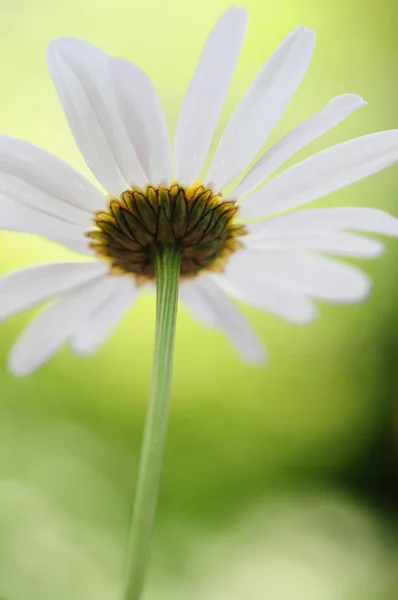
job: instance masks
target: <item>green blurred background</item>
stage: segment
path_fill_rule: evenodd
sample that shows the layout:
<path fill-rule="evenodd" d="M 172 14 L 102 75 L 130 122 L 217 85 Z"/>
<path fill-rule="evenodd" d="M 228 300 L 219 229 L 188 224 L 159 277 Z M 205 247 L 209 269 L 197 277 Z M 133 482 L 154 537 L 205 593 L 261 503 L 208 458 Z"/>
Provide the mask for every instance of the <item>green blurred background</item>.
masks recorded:
<path fill-rule="evenodd" d="M 361 306 L 323 307 L 320 320 L 309 328 L 294 327 L 261 312 L 246 310 L 269 350 L 271 361 L 266 369 L 253 369 L 242 364 L 221 334 L 200 329 L 181 307 L 179 318 L 171 415 L 164 474 L 146 600 L 265 600 L 395 600 L 397 583 L 397 445 L 398 335 L 397 276 L 398 240 L 389 240 L 388 253 L 375 263 L 361 263 L 376 283 L 371 298 Z M 149 383 L 154 327 L 154 299 L 150 295 L 141 299 L 106 346 L 93 358 L 77 359 L 66 348 L 34 376 L 20 381 L 6 373 L 5 359 L 12 342 L 32 314 L 23 314 L 0 326 L 0 512 L 0 596 L 2 600 L 116 600 L 123 543 L 135 478 Z M 88 174 L 68 129 L 45 65 L 45 45 L 51 38 L 66 34 L 87 39 L 110 53 L 136 61 L 151 76 L 162 99 L 171 131 L 175 128 L 179 107 L 204 41 L 215 20 L 229 4 L 228 0 L 86 0 L 2 0 L 0 26 L 0 131 L 30 141 L 58 155 Z M 317 46 L 310 70 L 270 142 L 322 107 L 333 96 L 349 91 L 363 95 L 370 105 L 303 151 L 300 158 L 331 144 L 362 134 L 398 126 L 398 4 L 393 0 L 247 0 L 251 20 L 248 35 L 220 126 L 226 121 L 257 70 L 287 32 L 301 22 L 317 31 Z M 386 209 L 398 216 L 398 171 L 398 166 L 316 203 L 321 206 L 358 204 Z M 68 260 L 74 255 L 36 237 L 0 232 L 0 271 L 49 260 Z"/>

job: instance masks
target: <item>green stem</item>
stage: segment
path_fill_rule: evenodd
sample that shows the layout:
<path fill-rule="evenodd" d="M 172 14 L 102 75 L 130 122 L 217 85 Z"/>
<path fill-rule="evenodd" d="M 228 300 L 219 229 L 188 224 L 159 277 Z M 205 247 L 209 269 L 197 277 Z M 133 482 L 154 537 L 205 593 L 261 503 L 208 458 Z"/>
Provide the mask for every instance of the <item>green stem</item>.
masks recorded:
<path fill-rule="evenodd" d="M 178 303 L 178 289 L 181 259 L 178 251 L 172 248 L 166 248 L 155 256 L 155 263 L 157 298 L 155 345 L 151 389 L 140 462 L 135 501 L 127 541 L 125 564 L 123 600 L 140 600 L 144 584 L 149 558 L 151 541 L 162 468 L 164 448 L 167 426 L 173 362 L 175 332 Z"/>

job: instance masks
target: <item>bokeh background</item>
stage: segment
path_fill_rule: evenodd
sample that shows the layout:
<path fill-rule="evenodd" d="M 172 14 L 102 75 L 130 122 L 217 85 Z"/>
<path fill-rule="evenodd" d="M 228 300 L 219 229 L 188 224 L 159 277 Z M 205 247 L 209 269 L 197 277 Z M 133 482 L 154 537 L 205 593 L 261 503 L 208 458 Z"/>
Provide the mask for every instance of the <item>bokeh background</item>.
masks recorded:
<path fill-rule="evenodd" d="M 221 334 L 199 328 L 182 307 L 179 316 L 169 435 L 146 600 L 357 600 L 395 600 L 398 581 L 397 486 L 398 240 L 388 240 L 388 253 L 376 262 L 361 263 L 376 283 L 371 298 L 361 306 L 321 307 L 321 318 L 312 327 L 295 328 L 261 312 L 245 310 L 268 348 L 272 360 L 266 369 L 253 369 L 242 364 Z M 142 297 L 106 346 L 94 358 L 78 359 L 65 349 L 35 375 L 19 381 L 6 373 L 5 359 L 12 342 L 32 314 L 22 314 L 0 326 L 0 600 L 117 600 L 124 535 L 132 497 L 148 392 L 154 331 L 154 298 Z M 138 62 L 151 76 L 162 99 L 171 131 L 175 128 L 179 107 L 205 38 L 217 17 L 229 4 L 228 0 L 67 0 L 2 0 L 0 26 L 0 130 L 48 149 L 88 174 L 68 129 L 45 65 L 45 45 L 50 38 L 67 34 L 87 39 L 109 52 Z M 300 157 L 353 136 L 398 126 L 398 4 L 393 0 L 246 0 L 250 15 L 250 28 L 220 125 L 224 125 L 253 76 L 286 33 L 301 22 L 317 30 L 317 46 L 310 70 L 269 142 L 273 141 L 342 92 L 361 93 L 370 104 L 302 152 Z M 358 204 L 386 209 L 398 216 L 398 166 L 316 203 L 321 206 Z M 0 232 L 0 271 L 49 260 L 70 260 L 72 253 L 33 236 Z"/>

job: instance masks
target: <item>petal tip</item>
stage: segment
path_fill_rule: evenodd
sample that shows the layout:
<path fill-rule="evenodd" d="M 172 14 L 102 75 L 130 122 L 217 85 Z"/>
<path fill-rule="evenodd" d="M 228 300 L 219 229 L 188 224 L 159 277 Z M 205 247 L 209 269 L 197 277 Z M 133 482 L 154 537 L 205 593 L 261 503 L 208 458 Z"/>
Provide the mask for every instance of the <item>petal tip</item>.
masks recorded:
<path fill-rule="evenodd" d="M 372 281 L 369 279 L 366 285 L 365 284 L 361 295 L 358 300 L 359 302 L 363 302 L 367 300 L 369 297 L 371 293 L 372 289 Z"/>
<path fill-rule="evenodd" d="M 57 55 L 65 59 L 67 59 L 75 53 L 78 55 L 92 51 L 102 52 L 92 44 L 84 40 L 70 36 L 60 36 L 53 39 L 47 44 L 46 54 L 47 60 Z"/>
<path fill-rule="evenodd" d="M 316 34 L 315 30 L 307 27 L 305 25 L 301 25 L 299 31 L 300 36 L 309 40 L 310 41 L 315 42 Z"/>
<path fill-rule="evenodd" d="M 369 298 L 372 288 L 372 280 L 368 276 L 363 274 L 362 280 L 360 285 L 358 285 L 355 291 L 350 298 L 347 299 L 348 302 L 356 303 L 360 303 L 365 301 Z"/>
<path fill-rule="evenodd" d="M 84 358 L 89 357 L 92 352 L 89 347 L 85 346 L 84 344 L 78 343 L 77 344 L 76 341 L 72 344 L 72 350 L 75 355 L 81 358 Z"/>
<path fill-rule="evenodd" d="M 224 14 L 231 13 L 233 13 L 247 16 L 248 15 L 248 11 L 246 7 L 242 5 L 238 4 L 232 4 L 230 8 L 226 10 Z"/>
<path fill-rule="evenodd" d="M 24 378 L 30 375 L 33 371 L 25 366 L 15 358 L 12 351 L 11 352 L 8 357 L 7 362 L 7 369 L 10 374 L 15 377 L 20 378 Z"/>
<path fill-rule="evenodd" d="M 386 251 L 386 249 L 385 245 L 381 242 L 379 242 L 377 246 L 376 248 L 376 245 L 372 255 L 371 258 L 378 258 L 384 255 Z"/>
<path fill-rule="evenodd" d="M 346 103 L 348 102 L 352 103 L 353 107 L 359 107 L 366 106 L 368 103 L 363 97 L 357 94 L 352 93 L 348 93 L 337 97 L 333 100 Z"/>
<path fill-rule="evenodd" d="M 46 49 L 47 53 L 47 55 L 50 54 L 54 53 L 61 47 L 66 43 L 73 38 L 69 38 L 66 36 L 60 36 L 56 38 L 54 38 L 48 42 Z"/>
<path fill-rule="evenodd" d="M 307 326 L 311 324 L 315 321 L 316 321 L 318 317 L 318 312 L 317 310 L 314 306 L 311 311 L 305 315 L 304 314 L 300 320 L 296 320 L 295 323 L 299 326 Z"/>
<path fill-rule="evenodd" d="M 245 6 L 237 5 L 233 5 L 229 8 L 221 15 L 220 20 L 227 19 L 234 19 L 246 25 L 248 18 L 248 11 Z"/>
<path fill-rule="evenodd" d="M 248 351 L 244 357 L 247 364 L 253 367 L 260 368 L 264 367 L 268 362 L 268 355 L 263 345 L 259 343 L 257 347 L 252 349 L 250 353 Z"/>
<path fill-rule="evenodd" d="M 46 57 L 47 63 L 50 69 L 52 65 L 54 65 L 58 53 L 58 49 L 60 41 L 63 38 L 55 38 L 48 43 L 46 49 Z"/>

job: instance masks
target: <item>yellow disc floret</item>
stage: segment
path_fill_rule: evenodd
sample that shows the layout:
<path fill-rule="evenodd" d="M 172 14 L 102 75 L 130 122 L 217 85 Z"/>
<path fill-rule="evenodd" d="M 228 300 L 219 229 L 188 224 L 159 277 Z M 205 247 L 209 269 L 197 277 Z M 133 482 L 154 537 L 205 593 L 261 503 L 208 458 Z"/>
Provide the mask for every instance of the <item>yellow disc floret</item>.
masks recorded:
<path fill-rule="evenodd" d="M 130 189 L 121 194 L 120 198 L 110 197 L 108 210 L 97 212 L 94 220 L 95 228 L 87 234 L 91 239 L 91 247 L 102 257 L 109 261 L 113 271 L 131 274 L 141 281 L 155 279 L 154 257 L 158 251 L 167 246 L 177 246 L 181 256 L 181 277 L 192 277 L 205 269 L 222 270 L 229 255 L 241 246 L 240 237 L 246 234 L 244 226 L 234 223 L 238 207 L 234 200 L 224 200 L 220 194 L 214 194 L 212 190 L 201 185 L 185 188 L 174 182 L 170 187 L 158 187 L 148 186 L 146 190 Z"/>

